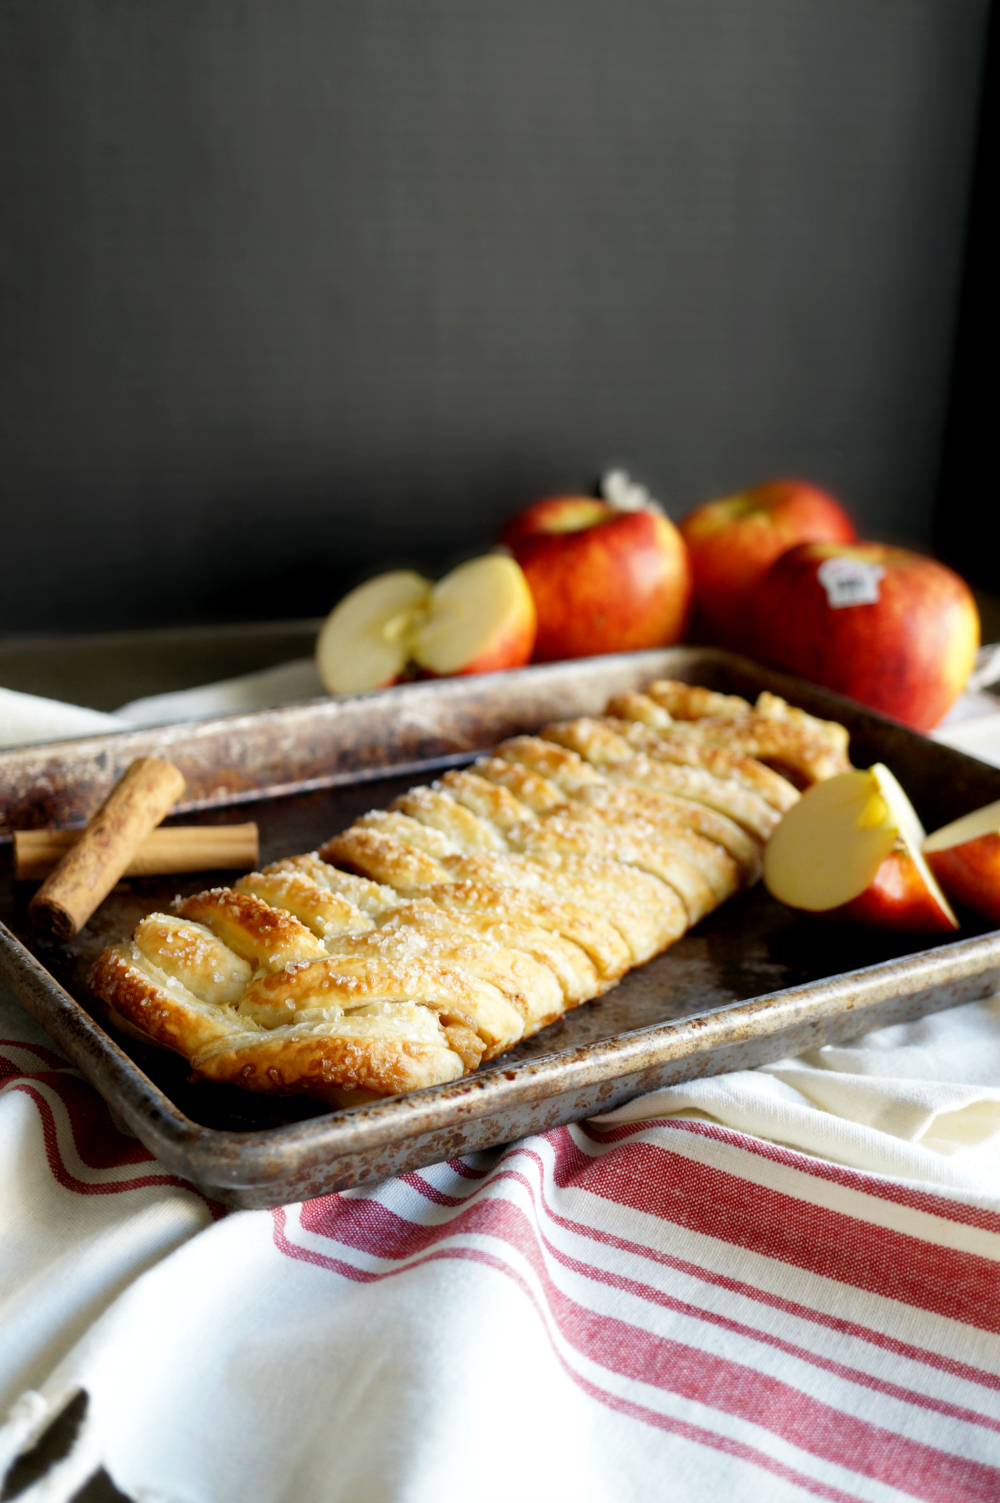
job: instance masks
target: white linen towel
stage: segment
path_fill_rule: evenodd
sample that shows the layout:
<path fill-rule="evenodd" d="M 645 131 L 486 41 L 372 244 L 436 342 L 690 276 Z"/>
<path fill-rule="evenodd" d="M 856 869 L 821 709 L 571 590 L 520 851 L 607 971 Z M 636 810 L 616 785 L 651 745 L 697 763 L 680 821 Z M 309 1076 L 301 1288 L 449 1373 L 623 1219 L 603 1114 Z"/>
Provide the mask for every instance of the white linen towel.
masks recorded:
<path fill-rule="evenodd" d="M 996 998 L 777 1065 L 664 1090 L 599 1119 L 362 1189 L 272 1211 L 219 1214 L 114 1130 L 103 1106 L 13 1003 L 0 1002 L 0 1195 L 4 1208 L 0 1470 L 35 1439 L 81 1387 L 90 1397 L 70 1456 L 20 1496 L 22 1503 L 65 1503 L 100 1466 L 135 1503 L 507 1503 L 661 1503 L 698 1503 L 731 1495 L 746 1503 L 804 1503 L 805 1499 L 982 1503 L 1000 1496 L 1000 1001 Z"/>
<path fill-rule="evenodd" d="M 696 1503 L 731 1495 L 746 1503 L 790 1503 L 818 1497 L 841 1503 L 982 1503 L 1000 1497 L 1000 997 L 758 1069 L 692 1082 L 646 1096 L 604 1117 L 374 1186 L 273 1211 L 225 1213 L 117 1132 L 103 1103 L 0 988 L 0 1416 L 0 1474 L 82 1388 L 89 1397 L 85 1419 L 67 1460 L 19 1495 L 20 1503 L 66 1503 L 99 1467 L 136 1503 L 463 1503 L 661 1503 Z M 1000 765 L 1000 715 L 986 702 L 988 759 Z M 198 714 L 218 710 L 208 691 L 195 691 Z"/>

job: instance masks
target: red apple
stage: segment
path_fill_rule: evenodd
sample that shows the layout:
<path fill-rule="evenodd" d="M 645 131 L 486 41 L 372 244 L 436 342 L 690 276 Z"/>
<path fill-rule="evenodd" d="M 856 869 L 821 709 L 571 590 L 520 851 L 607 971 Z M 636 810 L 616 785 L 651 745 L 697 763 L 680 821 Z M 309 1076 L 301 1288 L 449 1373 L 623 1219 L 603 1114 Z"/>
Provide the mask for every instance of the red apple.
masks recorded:
<path fill-rule="evenodd" d="M 594 497 L 567 495 L 558 495 L 539 500 L 520 512 L 507 522 L 498 537 L 498 542 L 514 551 L 524 539 L 534 536 L 574 532 L 591 527 L 607 519 L 615 510 L 608 502 Z"/>
<path fill-rule="evenodd" d="M 411 571 L 395 571 L 366 582 L 340 601 L 321 628 L 316 651 L 318 672 L 330 693 L 356 693 L 393 684 L 411 662 L 433 676 L 470 674 L 520 666 L 530 660 L 535 636 L 535 606 L 520 566 L 506 556 L 492 553 L 459 566 L 435 585 Z"/>
<path fill-rule="evenodd" d="M 679 525 L 689 549 L 694 579 L 696 630 L 700 636 L 725 647 L 745 647 L 746 604 L 749 593 L 774 561 L 793 546 L 810 541 L 851 542 L 856 539 L 855 527 L 839 503 L 826 492 L 802 480 L 773 480 L 754 489 L 702 505 L 685 516 Z"/>
<path fill-rule="evenodd" d="M 923 842 L 923 851 L 929 865 L 948 896 L 1000 926 L 1000 801 L 970 813 L 935 832 Z"/>
<path fill-rule="evenodd" d="M 748 608 L 757 655 L 775 665 L 834 690 L 922 731 L 936 725 L 965 686 L 980 642 L 979 618 L 971 591 L 956 573 L 932 559 L 904 549 L 873 543 L 850 545 L 811 543 L 792 548 L 773 564 L 752 590 Z"/>
<path fill-rule="evenodd" d="M 503 530 L 498 541 L 510 548 L 525 575 L 535 601 L 538 621 L 534 658 L 541 662 L 673 644 L 683 636 L 691 598 L 691 573 L 685 543 L 669 518 L 653 507 L 625 510 L 592 497 L 562 496 L 541 500 L 514 518 Z"/>
<path fill-rule="evenodd" d="M 958 927 L 956 918 L 920 850 L 925 834 L 910 801 L 891 772 L 881 763 L 868 770 L 852 770 L 813 785 L 786 814 L 765 848 L 764 881 L 770 893 L 788 906 L 836 919 L 895 931 L 946 932 Z"/>
<path fill-rule="evenodd" d="M 942 903 L 939 890 L 928 887 L 925 874 L 906 850 L 896 849 L 882 862 L 867 889 L 860 895 L 828 915 L 839 921 L 895 931 L 927 933 L 953 931 L 959 926 L 950 908 Z"/>

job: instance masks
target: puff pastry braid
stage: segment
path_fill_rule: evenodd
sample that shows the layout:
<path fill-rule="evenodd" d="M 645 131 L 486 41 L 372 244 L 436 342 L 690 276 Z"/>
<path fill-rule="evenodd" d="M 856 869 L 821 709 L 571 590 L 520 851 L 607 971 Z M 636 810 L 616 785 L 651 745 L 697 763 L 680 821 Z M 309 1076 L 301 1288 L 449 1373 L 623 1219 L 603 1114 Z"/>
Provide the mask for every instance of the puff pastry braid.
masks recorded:
<path fill-rule="evenodd" d="M 846 732 L 765 694 L 754 704 L 666 680 L 610 701 L 607 715 L 550 725 L 537 736 L 513 737 L 484 758 L 361 818 L 314 853 L 281 860 L 226 887 L 204 891 L 142 921 L 129 941 L 106 948 L 95 965 L 90 984 L 125 1031 L 183 1054 L 199 1077 L 273 1094 L 304 1093 L 339 1106 L 455 1080 L 609 987 L 627 971 L 665 949 L 715 906 L 759 877 L 762 846 L 802 786 L 848 767 Z"/>

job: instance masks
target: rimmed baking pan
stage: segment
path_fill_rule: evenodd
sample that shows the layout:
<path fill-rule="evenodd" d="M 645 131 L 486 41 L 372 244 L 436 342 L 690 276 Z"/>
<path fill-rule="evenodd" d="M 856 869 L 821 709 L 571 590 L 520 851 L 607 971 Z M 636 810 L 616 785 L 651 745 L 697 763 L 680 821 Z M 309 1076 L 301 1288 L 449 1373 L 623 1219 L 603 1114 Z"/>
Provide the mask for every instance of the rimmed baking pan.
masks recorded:
<path fill-rule="evenodd" d="M 607 995 L 576 1010 L 466 1080 L 348 1111 L 332 1112 L 295 1098 L 266 1098 L 231 1087 L 190 1084 L 185 1061 L 115 1033 L 84 985 L 91 960 L 110 939 L 128 935 L 142 914 L 211 883 L 212 874 L 122 881 L 75 942 L 67 946 L 32 931 L 25 908 L 31 890 L 13 882 L 10 850 L 0 850 L 0 973 L 25 1006 L 109 1102 L 117 1117 L 170 1169 L 230 1206 L 270 1206 L 357 1185 L 588 1116 L 664 1084 L 761 1063 L 987 995 L 1000 986 L 1000 934 L 967 919 L 960 939 L 939 943 L 837 927 L 783 909 L 759 887 L 715 911 L 663 956 L 631 972 Z M 258 820 L 264 861 L 310 849 L 369 807 L 384 805 L 434 767 L 462 761 L 514 731 L 535 729 L 550 718 L 600 711 L 609 696 L 663 675 L 754 698 L 763 688 L 849 728 L 855 764 L 883 760 L 897 773 L 929 828 L 1000 797 L 1000 772 L 838 697 L 738 657 L 708 649 L 678 648 L 536 667 L 474 679 L 412 684 L 350 700 L 323 701 L 187 726 L 112 735 L 0 755 L 0 815 L 7 828 L 79 823 L 130 759 L 147 751 L 169 756 L 189 775 L 197 821 Z"/>

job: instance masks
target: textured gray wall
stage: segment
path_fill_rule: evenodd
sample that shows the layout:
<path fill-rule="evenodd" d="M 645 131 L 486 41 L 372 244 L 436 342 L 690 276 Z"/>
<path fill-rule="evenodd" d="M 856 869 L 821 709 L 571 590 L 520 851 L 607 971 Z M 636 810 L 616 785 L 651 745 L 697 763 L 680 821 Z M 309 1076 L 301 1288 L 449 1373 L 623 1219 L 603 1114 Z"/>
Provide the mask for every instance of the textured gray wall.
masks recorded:
<path fill-rule="evenodd" d="M 772 473 L 803 472 L 845 496 L 869 532 L 928 539 L 945 411 L 987 7 L 986 0 L 290 0 L 0 0 L 0 507 L 0 632 L 321 612 L 346 580 L 388 559 L 439 563 L 485 544 L 504 515 L 542 489 L 587 486 L 608 461 L 624 462 L 651 485 L 673 513 Z"/>
<path fill-rule="evenodd" d="M 973 581 L 1000 597 L 1000 551 L 995 542 L 999 508 L 996 435 L 998 403 L 997 351 L 1000 346 L 1000 296 L 997 289 L 1000 264 L 1000 2 L 992 6 L 973 191 L 952 384 L 934 536 L 936 551 Z M 984 613 L 983 627 L 996 638 L 1000 623 Z"/>

